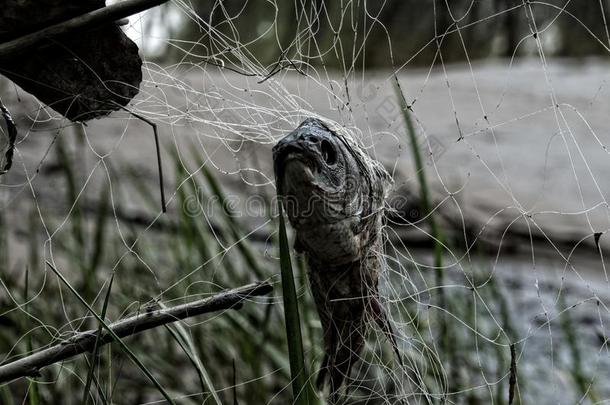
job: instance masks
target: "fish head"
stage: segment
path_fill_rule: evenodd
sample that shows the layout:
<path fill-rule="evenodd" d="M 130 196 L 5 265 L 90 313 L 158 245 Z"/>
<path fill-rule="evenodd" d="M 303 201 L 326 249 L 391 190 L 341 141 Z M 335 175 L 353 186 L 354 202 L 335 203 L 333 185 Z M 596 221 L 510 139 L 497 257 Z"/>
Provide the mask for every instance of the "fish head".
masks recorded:
<path fill-rule="evenodd" d="M 332 130 L 322 121 L 316 118 L 308 118 L 293 131 L 278 142 L 273 149 L 274 169 L 278 196 L 281 198 L 289 220 L 296 229 L 318 226 L 322 224 L 333 224 L 354 216 L 360 209 L 361 195 L 361 171 L 356 155 L 352 153 L 351 146 L 343 137 Z"/>

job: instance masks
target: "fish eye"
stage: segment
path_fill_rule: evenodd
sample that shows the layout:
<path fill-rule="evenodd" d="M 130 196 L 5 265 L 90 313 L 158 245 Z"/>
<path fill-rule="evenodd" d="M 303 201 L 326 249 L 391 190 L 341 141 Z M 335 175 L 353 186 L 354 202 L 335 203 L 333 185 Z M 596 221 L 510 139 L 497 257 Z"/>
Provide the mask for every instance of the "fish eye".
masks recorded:
<path fill-rule="evenodd" d="M 332 145 L 329 141 L 325 140 L 323 140 L 321 144 L 321 151 L 323 158 L 328 165 L 333 165 L 336 161 L 336 153 L 333 146 Z"/>

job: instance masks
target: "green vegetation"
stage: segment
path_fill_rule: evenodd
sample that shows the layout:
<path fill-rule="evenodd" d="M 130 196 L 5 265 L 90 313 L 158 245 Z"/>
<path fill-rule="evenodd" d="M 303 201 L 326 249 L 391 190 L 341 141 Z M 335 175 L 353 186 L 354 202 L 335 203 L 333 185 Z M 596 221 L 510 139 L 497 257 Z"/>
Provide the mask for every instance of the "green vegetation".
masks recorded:
<path fill-rule="evenodd" d="M 546 2 L 533 2 L 518 0 L 490 0 L 486 1 L 456 0 L 449 1 L 391 0 L 380 2 L 365 2 L 273 1 L 259 0 L 224 2 L 197 0 L 189 3 L 197 17 L 185 18 L 177 25 L 165 17 L 171 4 L 160 14 L 160 22 L 169 25 L 175 43 L 168 50 L 168 59 L 217 64 L 220 59 L 228 66 L 248 74 L 248 67 L 241 63 L 244 55 L 254 56 L 271 74 L 281 67 L 307 69 L 308 64 L 348 72 L 353 69 L 394 68 L 406 64 L 427 67 L 441 62 L 439 49 L 444 63 L 495 57 L 512 57 L 531 53 L 536 39 L 532 34 L 533 25 L 539 28 L 547 54 L 577 57 L 608 54 L 607 16 L 610 12 L 608 2 L 550 0 Z M 551 22 L 553 30 L 545 30 Z"/>
<path fill-rule="evenodd" d="M 68 213 L 57 213 L 39 204 L 47 228 L 42 228 L 35 208 L 27 225 L 27 239 L 31 244 L 28 262 L 9 269 L 10 236 L 14 235 L 6 220 L 6 213 L 0 213 L 0 352 L 5 362 L 70 337 L 74 330 L 94 329 L 99 333 L 109 322 L 150 307 L 179 304 L 257 280 L 268 279 L 275 283 L 275 297 L 260 298 L 238 310 L 193 319 L 94 349 L 91 354 L 43 369 L 41 375 L 0 386 L 0 403 L 40 403 L 123 404 L 160 402 L 182 404 L 317 404 L 319 400 L 310 383 L 321 358 L 321 330 L 306 283 L 302 258 L 291 258 L 287 231 L 282 218 L 269 214 L 264 229 L 268 238 L 256 240 L 228 199 L 222 180 L 195 153 L 185 156 L 170 148 L 176 192 L 169 201 L 169 213 L 160 217 L 156 182 L 144 183 L 134 169 L 124 168 L 120 172 L 105 162 L 112 185 L 112 194 L 105 172 L 98 191 L 84 190 L 75 156 L 68 146 L 73 134 L 64 131 L 55 150 L 57 190 L 64 193 Z M 428 259 L 388 260 L 385 290 L 407 367 L 401 371 L 392 361 L 391 349 L 384 338 L 372 332 L 360 366 L 354 367 L 358 383 L 348 387 L 349 404 L 384 404 L 399 395 L 425 403 L 508 404 L 512 345 L 519 351 L 522 346 L 504 285 L 491 276 L 488 269 L 472 265 L 459 273 L 440 244 L 448 245 L 434 221 L 433 198 L 423 176 L 424 163 L 416 147 L 412 155 L 422 174 L 419 181 L 427 201 L 422 208 L 436 243 L 432 252 L 424 252 L 438 271 L 425 272 L 417 264 Z M 596 391 L 584 369 L 574 369 L 573 384 L 593 400 Z M 123 210 L 125 200 L 136 201 L 141 212 L 136 217 Z M 529 385 L 517 379 L 515 403 L 520 403 Z M 407 257 L 412 253 L 388 248 L 389 258 Z M 413 125 L 408 126 L 411 145 L 418 145 Z M 576 337 L 572 335 L 573 355 L 579 365 Z M 211 216 L 207 206 L 214 202 L 222 202 Z M 53 233 L 50 244 L 45 232 Z"/>
<path fill-rule="evenodd" d="M 289 354 L 293 395 L 295 399 L 295 404 L 300 405 L 314 404 L 316 403 L 310 376 L 305 365 L 303 348 L 299 305 L 295 287 L 290 250 L 287 237 L 284 216 L 281 203 L 278 200 L 279 221 L 280 260 L 286 330 Z"/>

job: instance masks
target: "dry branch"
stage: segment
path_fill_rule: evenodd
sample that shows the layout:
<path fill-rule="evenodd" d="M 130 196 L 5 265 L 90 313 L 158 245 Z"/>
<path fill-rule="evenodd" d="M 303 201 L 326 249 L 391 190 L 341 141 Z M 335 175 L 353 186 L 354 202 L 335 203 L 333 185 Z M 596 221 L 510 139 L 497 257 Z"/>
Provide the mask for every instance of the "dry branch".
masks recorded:
<path fill-rule="evenodd" d="M 258 282 L 222 292 L 218 294 L 208 298 L 168 308 L 151 310 L 116 322 L 109 326 L 120 339 L 140 332 L 180 320 L 207 313 L 227 309 L 239 309 L 245 300 L 251 297 L 265 295 L 272 291 L 272 286 L 266 282 Z M 39 370 L 47 366 L 92 350 L 99 330 L 90 330 L 78 333 L 61 343 L 10 363 L 0 366 L 0 384 L 8 382 L 21 377 L 39 375 Z M 98 345 L 108 344 L 113 341 L 112 335 L 106 331 L 102 331 Z"/>
<path fill-rule="evenodd" d="M 41 42 L 80 30 L 91 28 L 111 22 L 117 21 L 129 16 L 164 3 L 169 0 L 129 0 L 95 10 L 29 34 L 20 37 L 10 41 L 0 44 L 0 60 L 28 50 L 33 47 L 40 45 Z"/>

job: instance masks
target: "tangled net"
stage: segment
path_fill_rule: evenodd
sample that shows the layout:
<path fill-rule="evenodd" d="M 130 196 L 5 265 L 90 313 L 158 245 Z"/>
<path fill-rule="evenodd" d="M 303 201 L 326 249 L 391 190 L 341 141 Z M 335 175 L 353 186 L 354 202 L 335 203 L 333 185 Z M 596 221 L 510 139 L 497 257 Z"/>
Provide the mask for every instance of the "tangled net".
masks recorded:
<path fill-rule="evenodd" d="M 395 180 L 386 204 L 381 292 L 406 366 L 394 365 L 390 348 L 381 333 L 370 333 L 344 398 L 345 403 L 602 403 L 610 398 L 607 336 L 609 283 L 605 263 L 610 215 L 606 194 L 608 85 L 605 61 L 597 57 L 578 62 L 553 58 L 561 35 L 566 43 L 572 28 L 582 43 L 608 54 L 610 38 L 606 29 L 606 5 L 600 2 L 583 18 L 572 11 L 570 2 L 494 2 L 494 7 L 473 1 L 435 2 L 425 11 L 433 29 L 426 32 L 413 11 L 411 39 L 397 35 L 402 7 L 391 2 L 377 7 L 364 2 L 246 2 L 237 7 L 218 1 L 203 9 L 189 2 L 174 0 L 164 9 L 133 18 L 126 30 L 151 54 L 162 50 L 177 62 L 145 61 L 140 93 L 127 109 L 85 126 L 69 122 L 7 82 L 2 83 L 2 101 L 12 113 L 19 131 L 11 171 L 1 177 L 3 267 L 0 279 L 0 320 L 11 326 L 1 333 L 2 363 L 59 341 L 95 322 L 44 266 L 47 261 L 68 275 L 88 302 L 102 306 L 111 273 L 115 275 L 107 318 L 116 319 L 159 301 L 164 305 L 192 299 L 257 278 L 278 282 L 277 216 L 270 147 L 308 116 L 317 116 L 349 131 L 369 155 L 382 162 Z M 242 403 L 285 403 L 292 402 L 279 295 L 242 312 L 183 323 L 171 332 L 158 331 L 132 345 L 179 402 L 227 401 L 235 395 Z M 130 403 L 162 403 L 160 394 L 110 348 L 103 354 L 91 398 L 123 397 Z M 84 389 L 87 364 L 80 359 L 45 372 L 38 381 L 0 386 L 11 395 L 25 397 L 36 386 L 42 398 L 71 398 Z M 321 331 L 302 272 L 297 287 L 302 306 L 304 342 L 308 368 L 314 371 L 322 358 Z M 168 213 L 163 215 L 158 199 L 155 149 L 150 127 L 135 116 L 157 123 L 163 146 Z M 519 23 L 516 37 L 492 34 L 491 26 Z M 472 61 L 489 54 L 508 58 Z M 178 30 L 191 26 L 189 36 Z"/>

